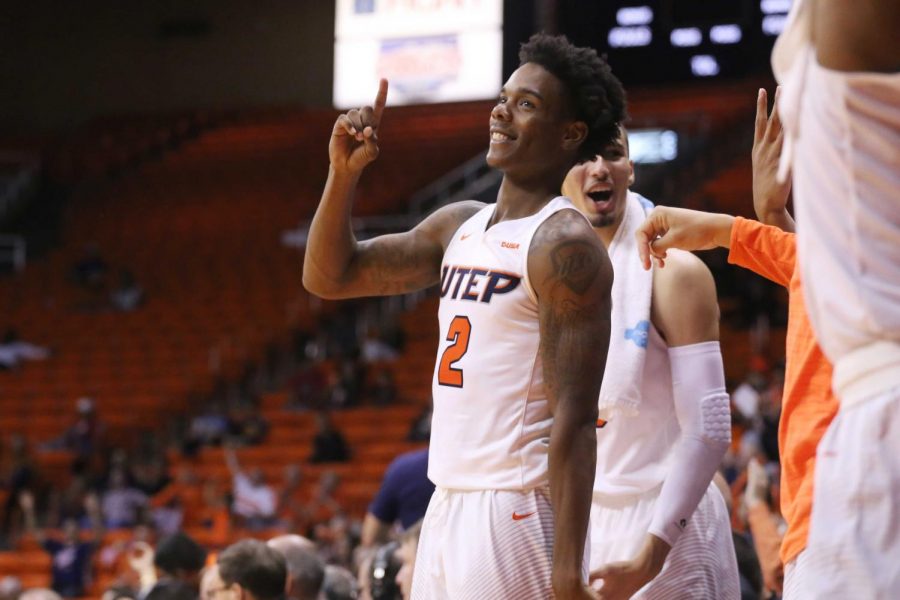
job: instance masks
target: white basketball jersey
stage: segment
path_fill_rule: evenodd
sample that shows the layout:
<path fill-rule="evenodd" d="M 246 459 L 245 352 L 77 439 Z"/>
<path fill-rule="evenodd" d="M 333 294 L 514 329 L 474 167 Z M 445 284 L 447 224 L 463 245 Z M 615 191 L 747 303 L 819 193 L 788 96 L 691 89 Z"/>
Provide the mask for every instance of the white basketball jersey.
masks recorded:
<path fill-rule="evenodd" d="M 811 3 L 797 0 L 792 7 L 789 20 L 772 53 L 773 70 L 783 89 L 778 106 L 785 129 L 784 167 L 793 167 L 793 197 L 797 220 L 797 250 L 807 311 L 821 348 L 838 371 L 841 359 L 853 351 L 883 339 L 900 345 L 900 73 L 839 72 L 819 66 L 811 37 L 813 12 Z"/>
<path fill-rule="evenodd" d="M 567 198 L 557 197 L 531 217 L 500 222 L 487 229 L 496 205 L 486 206 L 457 229 L 445 252 L 442 265 L 439 317 L 440 337 L 433 383 L 434 405 L 428 475 L 438 487 L 461 490 L 524 489 L 548 484 L 548 451 L 552 419 L 543 383 L 537 298 L 528 279 L 527 258 L 533 234 L 548 217 L 562 209 L 576 209 Z"/>

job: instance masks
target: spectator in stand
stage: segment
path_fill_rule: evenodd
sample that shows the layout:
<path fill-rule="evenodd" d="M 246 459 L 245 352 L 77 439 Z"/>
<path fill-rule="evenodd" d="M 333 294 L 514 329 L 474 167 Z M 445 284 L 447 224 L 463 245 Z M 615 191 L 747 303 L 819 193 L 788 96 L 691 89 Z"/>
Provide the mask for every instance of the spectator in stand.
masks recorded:
<path fill-rule="evenodd" d="M 377 548 L 369 561 L 364 573 L 366 586 L 362 586 L 368 595 L 368 600 L 399 600 L 403 597 L 398 579 L 398 575 L 403 565 L 399 552 L 401 544 L 397 541 L 392 541 Z"/>
<path fill-rule="evenodd" d="M 18 434 L 13 434 L 9 439 L 9 457 L 4 461 L 3 468 L 0 472 L 0 482 L 7 491 L 7 497 L 4 504 L 2 520 L 0 524 L 0 543 L 4 542 L 9 537 L 14 537 L 13 527 L 14 517 L 18 509 L 18 499 L 21 493 L 32 489 L 37 479 L 37 474 L 24 437 Z"/>
<path fill-rule="evenodd" d="M 326 400 L 328 408 L 337 409 L 347 408 L 355 406 L 360 403 L 363 378 L 363 371 L 360 364 L 356 360 L 349 358 L 345 358 L 339 363 L 338 373 L 332 373 L 330 379 L 331 380 Z"/>
<path fill-rule="evenodd" d="M 24 592 L 17 600 L 62 600 L 59 594 L 52 590 L 40 588 L 41 589 L 31 589 Z"/>
<path fill-rule="evenodd" d="M 378 369 L 368 393 L 369 404 L 376 406 L 381 407 L 392 405 L 397 401 L 397 391 L 392 371 L 386 368 Z"/>
<path fill-rule="evenodd" d="M 323 402 L 326 386 L 326 378 L 321 363 L 304 356 L 295 372 L 290 378 L 287 385 L 289 392 L 288 409 L 295 410 L 304 410 L 312 408 L 316 409 L 320 408 Z"/>
<path fill-rule="evenodd" d="M 387 362 L 396 360 L 399 355 L 395 349 L 381 339 L 380 333 L 377 327 L 370 325 L 366 332 L 366 336 L 362 343 L 361 350 L 361 359 L 365 364 L 369 364 L 379 362 Z"/>
<path fill-rule="evenodd" d="M 152 569 L 152 544 L 154 540 L 154 532 L 148 526 L 138 526 L 133 529 L 131 539 L 116 538 L 102 547 L 97 554 L 95 561 L 99 577 L 115 577 L 115 586 L 133 591 L 141 589 L 140 572 L 133 567 L 135 559 L 139 559 L 146 552 L 150 553 L 149 564 Z"/>
<path fill-rule="evenodd" d="M 100 600 L 135 600 L 136 595 L 132 589 L 124 586 L 115 586 L 108 589 L 102 595 Z"/>
<path fill-rule="evenodd" d="M 241 519 L 244 525 L 251 529 L 261 529 L 275 525 L 278 496 L 274 489 L 266 484 L 263 472 L 259 467 L 253 468 L 249 473 L 245 473 L 241 468 L 233 447 L 229 446 L 224 449 L 226 462 L 233 479 L 233 499 L 232 512 Z"/>
<path fill-rule="evenodd" d="M 197 590 L 193 589 L 189 586 L 184 584 L 176 582 L 163 587 L 154 587 L 142 600 L 196 600 L 197 596 Z"/>
<path fill-rule="evenodd" d="M 224 589 L 230 591 L 234 598 L 245 600 L 280 600 L 285 593 L 287 581 L 287 570 L 284 557 L 277 551 L 266 544 L 257 540 L 248 539 L 240 541 L 226 548 L 219 556 L 217 562 L 219 573 Z"/>
<path fill-rule="evenodd" d="M 65 431 L 62 440 L 63 447 L 74 452 L 78 459 L 86 459 L 102 448 L 106 427 L 100 420 L 97 414 L 94 400 L 89 397 L 81 397 L 76 402 L 76 422 Z"/>
<path fill-rule="evenodd" d="M 172 587 L 187 587 L 193 591 L 192 597 L 196 597 L 203 568 L 206 564 L 207 554 L 206 550 L 187 534 L 180 532 L 163 539 L 158 545 L 153 559 L 153 563 L 158 571 L 158 579 L 153 589 Z"/>
<path fill-rule="evenodd" d="M 99 502 L 95 495 L 87 495 L 85 502 L 85 509 L 93 525 L 93 536 L 90 542 L 80 542 L 78 522 L 68 518 L 63 524 L 63 540 L 48 538 L 42 529 L 38 528 L 36 521 L 33 496 L 27 492 L 20 495 L 20 504 L 25 516 L 27 528 L 36 540 L 52 557 L 52 589 L 64 597 L 83 596 L 90 576 L 91 558 L 94 551 L 99 545 L 103 535 L 102 517 L 100 513 Z"/>
<path fill-rule="evenodd" d="M 153 496 L 169 485 L 170 479 L 165 457 L 161 452 L 155 451 L 141 456 L 130 464 L 130 477 L 135 487 L 148 496 Z"/>
<path fill-rule="evenodd" d="M 766 379 L 763 373 L 753 368 L 747 375 L 747 377 L 733 390 L 731 399 L 733 404 L 744 418 L 751 421 L 757 418 L 759 411 L 759 406 L 762 393 L 766 387 Z"/>
<path fill-rule="evenodd" d="M 227 589 L 219 574 L 219 568 L 216 563 L 203 570 L 201 580 L 199 600 L 215 600 L 222 592 Z"/>
<path fill-rule="evenodd" d="M 414 420 L 411 424 L 409 432 L 407 436 L 407 441 L 420 442 L 426 442 L 430 440 L 432 416 L 433 410 L 433 405 L 430 399 L 428 404 Z"/>
<path fill-rule="evenodd" d="M 75 282 L 81 286 L 90 289 L 95 289 L 104 287 L 106 283 L 106 276 L 109 270 L 109 265 L 102 257 L 100 253 L 99 248 L 95 243 L 90 243 L 85 246 L 83 256 L 73 265 L 72 272 L 72 276 Z"/>
<path fill-rule="evenodd" d="M 428 456 L 428 448 L 402 454 L 392 461 L 385 473 L 380 489 L 370 505 L 364 520 L 361 537 L 361 547 L 370 548 L 377 544 L 386 542 L 391 527 L 398 522 L 404 531 L 422 519 L 435 488 L 434 484 L 427 478 Z"/>
<path fill-rule="evenodd" d="M 106 529 L 120 529 L 134 527 L 138 522 L 148 504 L 148 496 L 138 489 L 129 485 L 128 479 L 124 471 L 116 468 L 110 475 L 108 488 L 102 495 L 102 512 Z"/>
<path fill-rule="evenodd" d="M 325 568 L 325 574 L 322 597 L 326 600 L 355 600 L 359 597 L 358 586 L 356 581 L 352 574 L 345 568 L 334 565 L 327 565 Z"/>
<path fill-rule="evenodd" d="M 309 512 L 301 497 L 303 486 L 303 474 L 299 466 L 295 464 L 285 466 L 281 488 L 278 492 L 278 507 L 277 511 L 279 519 L 287 531 L 296 531 L 307 532 L 310 524 Z"/>
<path fill-rule="evenodd" d="M 419 539 L 423 522 L 419 521 L 404 532 L 400 540 L 400 547 L 398 551 L 398 555 L 402 563 L 402 565 L 396 577 L 397 583 L 401 589 L 403 600 L 410 600 L 411 596 L 413 571 L 414 571 Z"/>
<path fill-rule="evenodd" d="M 335 428 L 329 413 L 325 410 L 317 413 L 315 420 L 316 432 L 313 442 L 313 452 L 309 460 L 313 463 L 338 462 L 347 462 L 350 458 L 350 453 L 343 435 Z"/>
<path fill-rule="evenodd" d="M 4 576 L 0 581 L 0 600 L 18 600 L 22 592 L 22 583 L 17 577 L 9 576 Z"/>
<path fill-rule="evenodd" d="M 0 341 L 0 370 L 12 370 L 19 366 L 22 361 L 27 360 L 45 360 L 51 356 L 51 351 L 47 348 L 28 342 L 21 340 L 15 329 L 9 328 L 4 333 Z"/>
<path fill-rule="evenodd" d="M 315 543 L 299 535 L 282 535 L 269 540 L 268 545 L 283 555 L 286 562 L 288 577 L 287 592 L 286 596 L 288 600 L 318 600 L 325 574 L 325 566 L 323 561 L 317 556 Z"/>
<path fill-rule="evenodd" d="M 231 439 L 243 445 L 258 445 L 263 441 L 269 429 L 269 423 L 262 415 L 254 403 L 247 401 L 242 401 L 229 412 L 229 431 Z"/>
<path fill-rule="evenodd" d="M 305 509 L 308 514 L 315 523 L 323 523 L 330 520 L 335 517 L 343 514 L 343 510 L 335 496 L 336 491 L 340 483 L 340 478 L 338 474 L 331 470 L 323 471 L 314 489 L 310 500 Z"/>
<path fill-rule="evenodd" d="M 144 290 L 137 282 L 133 274 L 130 270 L 124 269 L 119 273 L 119 281 L 117 286 L 110 294 L 110 302 L 112 307 L 117 310 L 123 312 L 130 312 L 135 310 L 144 302 Z"/>
<path fill-rule="evenodd" d="M 760 565 L 762 581 L 769 594 L 781 595 L 784 582 L 784 566 L 779 555 L 780 548 L 783 542 L 785 522 L 773 507 L 777 507 L 772 498 L 772 485 L 766 467 L 757 460 L 753 459 L 748 463 L 746 488 L 741 496 L 747 525 L 752 537 L 752 542 Z"/>
<path fill-rule="evenodd" d="M 48 526 L 55 527 L 61 527 L 63 522 L 67 520 L 74 520 L 82 528 L 90 527 L 90 522 L 85 509 L 85 502 L 88 495 L 88 488 L 85 477 L 80 475 L 74 475 L 66 488 L 62 490 L 56 489 L 51 489 L 47 521 Z"/>
<path fill-rule="evenodd" d="M 218 444 L 222 442 L 229 432 L 230 424 L 223 405 L 218 401 L 213 401 L 208 406 L 206 410 L 192 419 L 190 426 L 188 435 L 190 442 L 203 445 L 207 445 Z"/>
<path fill-rule="evenodd" d="M 185 517 L 185 506 L 196 507 L 202 505 L 202 485 L 193 471 L 188 464 L 181 464 L 178 469 L 174 480 L 150 499 L 151 517 L 158 532 L 163 535 L 173 534 L 179 530 Z"/>

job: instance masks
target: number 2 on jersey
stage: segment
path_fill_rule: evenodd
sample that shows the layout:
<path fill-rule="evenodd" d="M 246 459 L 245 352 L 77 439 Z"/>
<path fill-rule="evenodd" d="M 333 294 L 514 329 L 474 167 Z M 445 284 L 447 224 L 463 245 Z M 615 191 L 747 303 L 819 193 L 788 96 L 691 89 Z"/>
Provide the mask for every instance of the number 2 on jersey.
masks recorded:
<path fill-rule="evenodd" d="M 451 322 L 445 339 L 452 342 L 444 351 L 440 360 L 438 372 L 438 383 L 441 385 L 462 388 L 463 384 L 463 370 L 452 366 L 466 354 L 468 348 L 471 330 L 471 324 L 467 316 L 455 316 Z"/>

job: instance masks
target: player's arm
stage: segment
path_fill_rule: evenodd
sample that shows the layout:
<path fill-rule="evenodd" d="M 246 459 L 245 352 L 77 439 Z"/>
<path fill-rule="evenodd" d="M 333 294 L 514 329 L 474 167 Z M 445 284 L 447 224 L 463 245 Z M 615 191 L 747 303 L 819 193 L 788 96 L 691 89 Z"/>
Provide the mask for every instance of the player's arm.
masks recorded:
<path fill-rule="evenodd" d="M 655 273 L 652 320 L 666 340 L 671 367 L 672 385 L 676 415 L 681 431 L 669 473 L 662 487 L 649 532 L 672 546 L 709 486 L 731 441 L 731 423 L 729 398 L 726 390 L 723 363 L 719 342 L 719 310 L 714 280 L 709 270 L 700 259 L 690 253 L 678 252 L 670 257 L 668 266 Z"/>
<path fill-rule="evenodd" d="M 481 204 L 472 202 L 458 203 L 438 210 L 409 232 L 382 236 L 362 242 L 357 241 L 352 231 L 351 212 L 357 185 L 364 169 L 379 153 L 377 134 L 387 96 L 387 80 L 382 80 L 373 107 L 364 107 L 339 116 L 334 126 L 329 146 L 330 167 L 323 194 L 310 227 L 303 268 L 303 283 L 307 290 L 319 296 L 332 299 L 402 293 L 425 288 L 438 282 L 441 260 L 446 242 L 459 225 L 475 212 Z"/>
<path fill-rule="evenodd" d="M 555 514 L 555 532 L 552 573 L 553 587 L 557 598 L 590 597 L 591 593 L 582 582 L 583 553 L 588 525 L 596 461 L 596 424 L 599 392 L 606 361 L 610 331 L 612 268 L 605 250 L 585 219 L 574 211 L 564 210 L 553 215 L 536 232 L 528 255 L 528 273 L 538 298 L 542 361 L 545 385 L 554 420 L 549 447 L 549 472 L 551 496 Z"/>
<path fill-rule="evenodd" d="M 731 233 L 734 217 L 724 214 L 714 213 L 671 207 L 660 206 L 653 209 L 636 231 L 635 236 L 642 263 L 645 269 L 650 269 L 652 259 L 656 259 L 658 266 L 664 267 L 668 250 L 674 248 L 690 251 L 711 249 L 719 247 L 729 248 L 731 243 Z"/>
<path fill-rule="evenodd" d="M 681 429 L 681 437 L 675 448 L 669 471 L 654 507 L 654 514 L 640 551 L 631 560 L 602 566 L 591 574 L 592 580 L 603 579 L 601 598 L 628 598 L 656 576 L 662 569 L 666 558 L 708 488 L 730 442 L 730 413 L 718 336 L 719 311 L 713 277 L 701 260 L 689 253 L 672 250 L 665 267 L 654 272 L 651 320 L 668 344 L 676 415 Z"/>

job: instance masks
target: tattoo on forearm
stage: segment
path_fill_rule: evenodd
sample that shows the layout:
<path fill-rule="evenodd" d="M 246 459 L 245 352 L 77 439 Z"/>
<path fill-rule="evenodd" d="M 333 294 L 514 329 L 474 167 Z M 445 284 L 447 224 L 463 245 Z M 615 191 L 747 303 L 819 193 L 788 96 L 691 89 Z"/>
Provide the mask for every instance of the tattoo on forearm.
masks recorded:
<path fill-rule="evenodd" d="M 554 276 L 571 290 L 578 294 L 584 294 L 599 274 L 600 254 L 596 247 L 582 240 L 568 240 L 559 244 L 551 251 L 550 255 L 555 272 Z"/>

